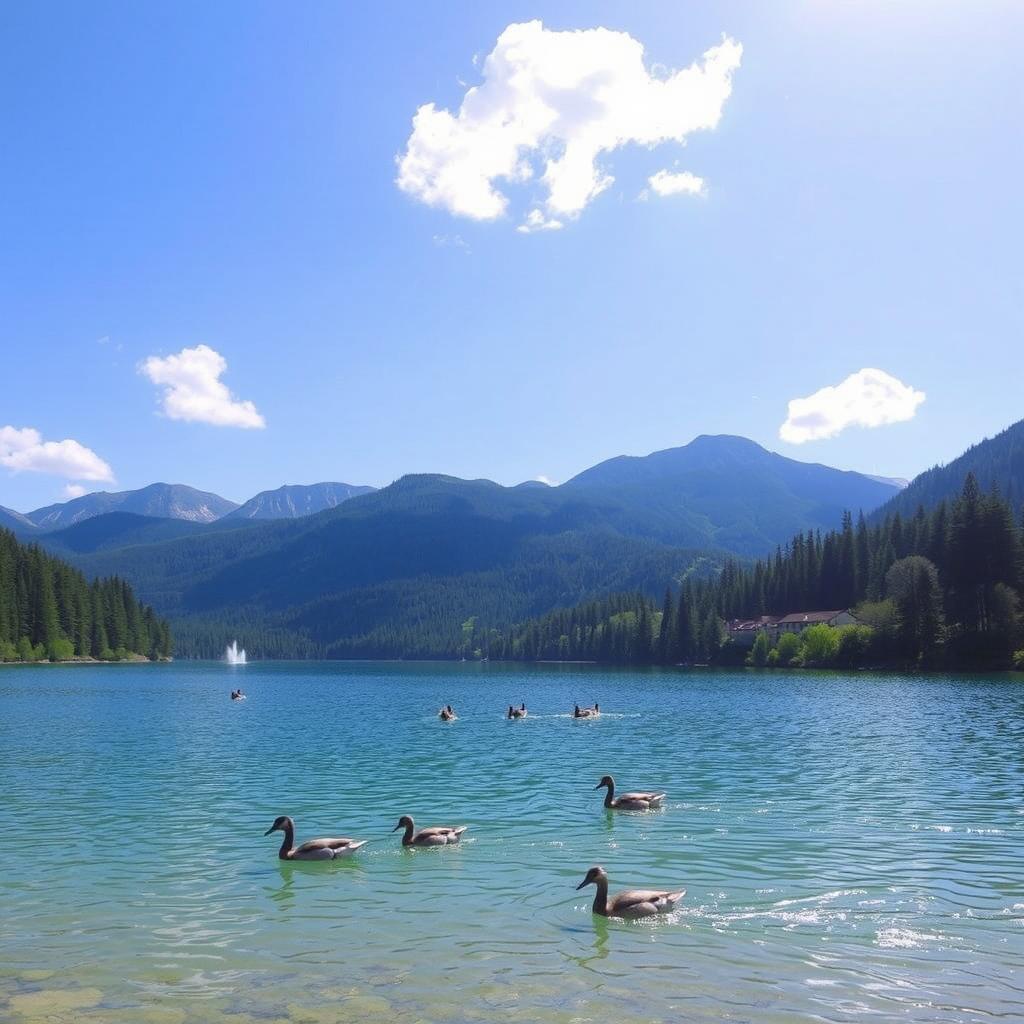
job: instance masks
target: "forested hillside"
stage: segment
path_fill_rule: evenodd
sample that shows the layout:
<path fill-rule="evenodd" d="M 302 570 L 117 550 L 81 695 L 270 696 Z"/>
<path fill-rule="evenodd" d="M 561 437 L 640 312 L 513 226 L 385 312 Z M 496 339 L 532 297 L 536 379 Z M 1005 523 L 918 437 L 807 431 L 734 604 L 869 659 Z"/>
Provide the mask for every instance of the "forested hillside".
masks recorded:
<path fill-rule="evenodd" d="M 558 489 L 605 508 L 609 523 L 624 533 L 640 533 L 667 543 L 715 547 L 748 557 L 767 553 L 799 531 L 833 528 L 845 509 L 869 511 L 882 504 L 898 491 L 894 483 L 817 464 L 799 462 L 769 451 L 749 439 L 728 435 L 701 435 L 687 445 L 638 457 L 619 456 L 586 470 Z"/>
<path fill-rule="evenodd" d="M 65 661 L 76 657 L 118 661 L 136 654 L 153 659 L 170 656 L 171 642 L 168 624 L 136 600 L 130 586 L 121 579 L 113 578 L 89 582 L 78 570 L 44 552 L 38 545 L 24 545 L 9 531 L 0 529 L 0 661 Z"/>
<path fill-rule="evenodd" d="M 658 594 L 668 580 L 713 576 L 728 558 L 769 551 L 797 531 L 837 523 L 844 505 L 874 507 L 896 490 L 866 477 L 785 459 L 739 437 L 704 437 L 687 446 L 639 459 L 613 460 L 560 487 L 531 486 L 503 487 L 490 481 L 416 474 L 312 516 L 263 523 L 227 517 L 218 523 L 190 528 L 99 518 L 43 539 L 91 575 L 117 575 L 131 580 L 141 596 L 173 619 L 180 656 L 216 656 L 235 635 L 255 657 L 309 657 L 454 656 L 464 646 L 464 629 L 507 630 L 514 622 L 626 588 Z"/>
<path fill-rule="evenodd" d="M 728 561 L 718 578 L 683 582 L 682 588 L 668 587 L 661 607 L 642 595 L 621 595 L 542 617 L 504 633 L 474 636 L 467 644 L 493 657 L 520 659 L 581 659 L 635 664 L 734 661 L 747 653 L 726 643 L 725 621 L 819 609 L 854 608 L 863 625 L 836 629 L 821 625 L 779 641 L 780 653 L 769 648 L 766 632 L 752 658 L 756 663 L 805 664 L 912 664 L 926 666 L 1008 667 L 1024 643 L 1020 596 L 1024 591 L 1024 523 L 1016 521 L 1007 501 L 997 493 L 984 494 L 970 474 L 952 504 L 941 501 L 931 513 L 919 509 L 909 520 L 896 512 L 875 525 L 846 515 L 841 528 L 824 534 L 801 533 L 769 559 L 747 566 Z"/>
<path fill-rule="evenodd" d="M 901 492 L 876 511 L 872 518 L 880 520 L 899 511 L 903 516 L 913 515 L 919 505 L 930 511 L 941 501 L 952 502 L 958 494 L 966 476 L 972 473 L 982 491 L 988 492 L 994 489 L 1005 498 L 1016 516 L 1024 510 L 1024 419 L 992 438 L 984 440 L 970 447 L 960 456 L 944 466 L 937 466 L 920 474 Z"/>

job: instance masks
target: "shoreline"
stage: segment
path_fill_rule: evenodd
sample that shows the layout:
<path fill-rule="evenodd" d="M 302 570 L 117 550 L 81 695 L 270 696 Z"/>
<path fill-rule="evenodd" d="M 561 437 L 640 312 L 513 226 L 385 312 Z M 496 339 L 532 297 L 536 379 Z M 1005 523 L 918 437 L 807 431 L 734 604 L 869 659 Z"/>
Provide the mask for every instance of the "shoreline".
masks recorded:
<path fill-rule="evenodd" d="M 59 661 L 53 661 L 46 659 L 27 661 L 21 660 L 0 662 L 0 667 L 7 666 L 71 666 L 75 665 L 158 664 L 169 664 L 175 660 L 171 658 L 160 658 L 155 661 L 143 655 L 132 655 L 126 658 L 106 660 L 89 657 L 80 657 Z"/>

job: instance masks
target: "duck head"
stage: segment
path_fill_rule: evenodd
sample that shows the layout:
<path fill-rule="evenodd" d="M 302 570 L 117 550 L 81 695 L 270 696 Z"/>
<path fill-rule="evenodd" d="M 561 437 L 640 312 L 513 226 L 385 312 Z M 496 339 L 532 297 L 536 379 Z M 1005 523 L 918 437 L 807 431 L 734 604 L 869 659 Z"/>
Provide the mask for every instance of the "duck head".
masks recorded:
<path fill-rule="evenodd" d="M 591 884 L 595 884 L 602 880 L 607 881 L 607 875 L 602 866 L 595 866 L 590 868 L 582 882 L 576 887 L 577 891 Z"/>
<path fill-rule="evenodd" d="M 266 837 L 276 831 L 286 831 L 290 829 L 294 829 L 294 825 L 292 819 L 288 816 L 278 816 L 271 827 L 264 833 Z"/>
<path fill-rule="evenodd" d="M 594 789 L 607 788 L 611 789 L 614 785 L 614 781 L 612 777 L 608 775 L 604 775 Z"/>
<path fill-rule="evenodd" d="M 410 829 L 414 827 L 413 820 L 410 816 L 404 815 L 399 819 L 398 823 L 392 831 L 394 832 L 403 829 Z"/>

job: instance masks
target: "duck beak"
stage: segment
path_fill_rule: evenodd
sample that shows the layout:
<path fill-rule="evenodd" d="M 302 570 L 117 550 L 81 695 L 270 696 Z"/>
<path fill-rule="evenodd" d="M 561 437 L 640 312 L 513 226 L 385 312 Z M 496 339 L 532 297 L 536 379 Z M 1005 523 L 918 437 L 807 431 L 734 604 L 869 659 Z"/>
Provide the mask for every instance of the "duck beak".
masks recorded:
<path fill-rule="evenodd" d="M 395 832 L 402 828 L 403 827 L 401 823 L 398 824 L 390 831 Z"/>
<path fill-rule="evenodd" d="M 271 826 L 264 834 L 264 836 L 269 836 L 272 832 L 276 831 L 276 830 L 275 826 Z"/>
<path fill-rule="evenodd" d="M 578 891 L 586 886 L 590 883 L 589 879 L 585 879 L 576 887 L 576 891 Z"/>
<path fill-rule="evenodd" d="M 594 788 L 595 790 L 598 789 L 602 788 L 604 784 L 599 782 Z"/>

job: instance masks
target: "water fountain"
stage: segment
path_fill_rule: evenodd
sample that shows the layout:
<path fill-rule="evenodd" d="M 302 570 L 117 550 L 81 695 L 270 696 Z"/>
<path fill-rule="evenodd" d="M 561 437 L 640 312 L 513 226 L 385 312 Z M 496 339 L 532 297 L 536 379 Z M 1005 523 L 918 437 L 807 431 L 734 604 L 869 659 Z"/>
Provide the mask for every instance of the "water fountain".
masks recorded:
<path fill-rule="evenodd" d="M 237 639 L 226 647 L 224 660 L 229 665 L 245 665 L 247 661 L 245 648 L 239 649 Z"/>

